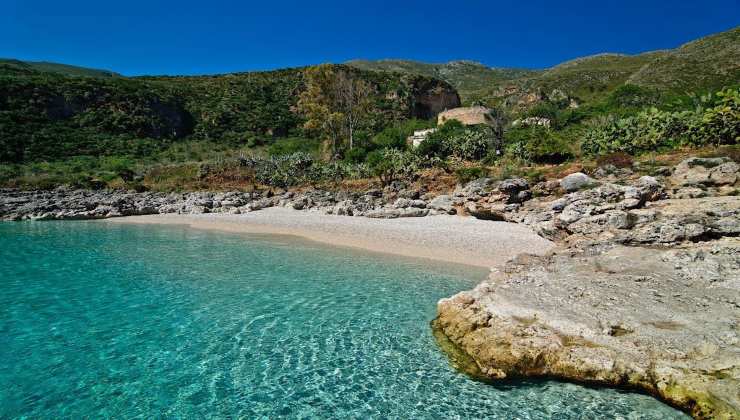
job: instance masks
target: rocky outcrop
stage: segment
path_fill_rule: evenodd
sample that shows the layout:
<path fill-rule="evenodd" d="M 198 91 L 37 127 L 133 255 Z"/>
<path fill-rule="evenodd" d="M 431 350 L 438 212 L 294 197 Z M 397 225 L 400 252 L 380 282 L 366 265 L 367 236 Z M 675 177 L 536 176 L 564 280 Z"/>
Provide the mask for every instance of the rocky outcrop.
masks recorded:
<path fill-rule="evenodd" d="M 455 214 L 456 210 L 450 196 L 421 196 L 422 191 L 408 188 L 405 184 L 396 182 L 383 189 L 358 192 L 311 190 L 298 192 L 288 191 L 277 193 L 270 190 L 249 192 L 220 192 L 161 193 L 149 192 L 140 193 L 117 190 L 77 190 L 66 188 L 44 191 L 0 190 L 0 220 L 42 220 L 95 219 L 124 216 L 171 213 L 184 214 L 219 213 L 238 214 L 255 211 L 274 206 L 288 207 L 296 210 L 321 212 L 342 216 L 362 216 L 374 218 L 419 217 L 440 214 Z"/>
<path fill-rule="evenodd" d="M 413 101 L 411 109 L 411 117 L 421 119 L 429 119 L 434 118 L 441 112 L 447 109 L 459 107 L 461 103 L 460 98 L 456 90 L 449 84 L 440 80 L 423 78 L 417 78 L 412 85 L 412 95 Z"/>
<path fill-rule="evenodd" d="M 738 329 L 740 322 L 740 240 L 733 238 L 706 244 L 663 250 L 612 245 L 604 249 L 564 250 L 545 257 L 519 256 L 474 289 L 440 301 L 434 326 L 460 350 L 472 358 L 468 370 L 488 378 L 507 378 L 529 376 L 553 376 L 575 381 L 641 389 L 685 410 L 697 418 L 737 418 L 739 410 L 740 351 Z"/>
<path fill-rule="evenodd" d="M 701 159 L 690 158 L 673 168 L 655 168 L 659 176 L 637 176 L 628 168 L 601 168 L 594 179 L 580 172 L 558 181 L 544 181 L 532 186 L 516 180 L 477 180 L 455 191 L 454 197 L 469 214 L 482 219 L 505 220 L 530 225 L 539 235 L 558 241 L 561 249 L 545 257 L 520 255 L 473 290 L 439 301 L 434 333 L 459 367 L 471 374 L 491 379 L 538 376 L 641 389 L 681 408 L 696 418 L 740 419 L 740 245 L 740 203 L 737 164 L 726 158 Z"/>

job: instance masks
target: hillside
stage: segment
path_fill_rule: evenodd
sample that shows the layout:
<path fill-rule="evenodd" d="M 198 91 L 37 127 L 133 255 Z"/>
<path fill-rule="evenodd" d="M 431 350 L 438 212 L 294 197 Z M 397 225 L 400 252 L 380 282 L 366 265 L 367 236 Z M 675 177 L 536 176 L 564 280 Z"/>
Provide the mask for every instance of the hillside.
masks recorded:
<path fill-rule="evenodd" d="M 727 85 L 737 84 L 740 80 L 740 27 L 729 31 L 709 36 L 686 44 L 659 56 L 643 66 L 630 77 L 629 82 L 643 86 L 682 91 L 701 89 L 715 89 Z"/>
<path fill-rule="evenodd" d="M 41 61 L 37 62 L 27 61 L 23 61 L 12 59 L 0 59 L 0 73 L 5 73 L 28 74 L 34 72 L 41 72 L 54 73 L 66 76 L 83 77 L 109 78 L 114 77 L 122 77 L 120 74 L 106 70 L 94 69 L 64 64 Z"/>
<path fill-rule="evenodd" d="M 386 71 L 424 75 L 447 81 L 457 89 L 464 101 L 469 102 L 475 100 L 478 94 L 498 84 L 528 76 L 532 76 L 541 73 L 536 70 L 509 68 L 489 68 L 480 63 L 469 61 L 454 61 L 447 63 L 432 64 L 408 60 L 381 60 L 377 61 L 365 60 L 352 60 L 345 64 L 365 70 Z"/>
<path fill-rule="evenodd" d="M 445 80 L 457 88 L 464 103 L 479 101 L 491 104 L 526 105 L 537 101 L 532 95 L 541 97 L 556 89 L 582 101 L 593 101 L 603 99 L 616 88 L 626 83 L 658 90 L 667 94 L 678 95 L 694 92 L 705 92 L 740 82 L 740 27 L 716 34 L 691 42 L 672 50 L 648 52 L 636 55 L 614 54 L 601 54 L 571 60 L 542 71 L 500 68 L 490 68 L 474 62 L 456 61 L 444 64 L 432 64 L 402 60 L 383 60 L 375 61 L 359 60 L 349 61 L 349 65 L 365 69 L 432 75 Z"/>
<path fill-rule="evenodd" d="M 125 155 L 145 156 L 168 145 L 176 140 L 204 140 L 233 145 L 262 143 L 291 134 L 300 135 L 302 119 L 295 110 L 298 94 L 303 86 L 303 68 L 197 77 L 79 77 L 60 74 L 61 65 L 43 66 L 56 70 L 49 72 L 25 63 L 11 62 L 0 66 L 0 161 L 15 163 L 63 158 L 80 155 Z M 370 72 L 337 66 L 368 82 L 374 91 L 373 98 L 378 115 L 374 120 L 376 129 L 393 122 L 410 118 L 431 118 L 444 108 L 459 106 L 459 99 L 454 89 L 443 81 L 424 76 Z"/>
<path fill-rule="evenodd" d="M 739 140 L 740 28 L 689 43 L 676 49 L 632 55 L 602 54 L 571 60 L 545 70 L 490 68 L 476 62 L 458 61 L 445 64 L 428 64 L 405 60 L 360 61 L 315 67 L 204 76 L 163 76 L 127 77 L 104 71 L 52 63 L 31 63 L 14 60 L 0 60 L 0 185 L 49 187 L 61 184 L 88 186 L 104 182 L 111 186 L 141 187 L 136 179 L 146 178 L 149 187 L 170 190 L 234 183 L 241 188 L 253 182 L 280 186 L 353 177 L 377 176 L 386 181 L 435 165 L 469 180 L 487 172 L 486 165 L 513 167 L 529 164 L 560 164 L 612 153 L 641 154 L 684 147 L 736 145 Z M 497 107 L 494 127 L 445 126 L 414 150 L 405 140 L 417 130 L 433 127 L 437 113 L 462 104 L 480 103 Z M 346 105 L 349 84 L 360 83 L 368 94 L 361 126 L 350 126 Z M 310 108 L 299 106 L 300 95 L 313 97 Z M 316 159 L 312 171 L 306 171 L 306 162 Z M 329 70 L 312 77 L 321 67 Z"/>

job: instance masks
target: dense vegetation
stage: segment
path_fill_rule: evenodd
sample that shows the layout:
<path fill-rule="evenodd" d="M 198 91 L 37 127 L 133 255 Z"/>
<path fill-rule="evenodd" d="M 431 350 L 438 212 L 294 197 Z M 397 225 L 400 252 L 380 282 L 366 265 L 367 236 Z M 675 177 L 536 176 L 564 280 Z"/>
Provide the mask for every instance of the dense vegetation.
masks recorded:
<path fill-rule="evenodd" d="M 736 89 L 728 89 L 703 98 L 702 103 L 696 109 L 681 111 L 662 111 L 653 107 L 641 111 L 636 115 L 624 118 L 610 117 L 597 122 L 586 132 L 581 146 L 584 152 L 590 155 L 596 155 L 614 152 L 623 152 L 631 154 L 639 154 L 652 151 L 668 150 L 681 146 L 728 145 L 740 143 L 740 91 Z"/>
<path fill-rule="evenodd" d="M 14 163 L 64 159 L 75 156 L 128 155 L 139 159 L 171 146 L 177 141 L 204 141 L 228 144 L 232 146 L 257 146 L 273 143 L 288 136 L 311 137 L 303 129 L 304 116 L 296 110 L 298 97 L 304 85 L 304 69 L 289 69 L 276 71 L 197 77 L 148 77 L 142 78 L 104 77 L 71 77 L 55 72 L 40 72 L 28 66 L 18 66 L 6 63 L 0 66 L 0 161 Z M 421 76 L 403 76 L 344 68 L 344 72 L 367 83 L 373 108 L 372 120 L 358 130 L 376 131 L 393 122 L 413 117 L 419 108 L 417 97 L 425 90 L 452 89 L 443 83 Z"/>
<path fill-rule="evenodd" d="M 632 56 L 607 54 L 574 60 L 544 71 L 492 69 L 467 61 L 435 66 L 407 61 L 353 62 L 348 65 L 328 65 L 278 71 L 192 77 L 148 77 L 128 78 L 108 72 L 54 64 L 0 60 L 0 185 L 46 188 L 65 183 L 84 188 L 102 186 L 143 189 L 251 188 L 260 185 L 279 187 L 340 182 L 350 179 L 374 177 L 385 183 L 398 179 L 415 180 L 427 169 L 441 171 L 462 181 L 485 175 L 495 169 L 511 174 L 509 169 L 618 156 L 622 162 L 645 153 L 668 151 L 680 147 L 736 145 L 740 137 L 740 75 L 737 64 L 740 28 L 669 50 Z M 436 127 L 434 106 L 441 109 L 458 94 L 436 76 L 458 87 L 467 103 L 483 103 L 493 108 L 494 126 L 464 126 L 452 119 L 440 127 L 415 149 L 406 140 L 416 130 Z"/>

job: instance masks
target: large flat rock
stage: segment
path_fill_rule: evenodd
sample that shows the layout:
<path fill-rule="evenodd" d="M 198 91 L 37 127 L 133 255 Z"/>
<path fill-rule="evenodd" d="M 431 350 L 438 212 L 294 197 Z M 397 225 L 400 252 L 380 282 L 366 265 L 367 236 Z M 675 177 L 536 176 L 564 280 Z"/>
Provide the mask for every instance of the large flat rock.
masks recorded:
<path fill-rule="evenodd" d="M 666 249 L 602 245 L 603 249 L 564 250 L 545 257 L 519 256 L 473 290 L 440 301 L 435 326 L 460 350 L 472 358 L 476 372 L 490 378 L 525 376 L 554 376 L 570 380 L 639 388 L 651 393 L 699 418 L 740 418 L 740 239 L 726 238 L 721 240 Z"/>

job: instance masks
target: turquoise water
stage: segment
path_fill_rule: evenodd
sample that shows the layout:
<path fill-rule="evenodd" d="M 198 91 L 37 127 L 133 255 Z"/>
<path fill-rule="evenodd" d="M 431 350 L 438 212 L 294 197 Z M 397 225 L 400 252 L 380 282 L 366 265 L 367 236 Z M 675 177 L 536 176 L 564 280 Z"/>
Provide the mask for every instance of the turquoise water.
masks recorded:
<path fill-rule="evenodd" d="M 436 300 L 472 286 L 486 274 L 479 270 L 327 247 L 289 238 L 214 233 L 177 227 L 111 225 L 97 222 L 0 223 L 0 418 L 164 417 L 183 418 L 419 418 L 584 419 L 598 418 L 653 419 L 682 418 L 681 414 L 647 396 L 613 390 L 599 390 L 557 382 L 527 382 L 494 386 L 476 382 L 453 370 L 435 344 L 428 323 L 434 317 Z"/>

